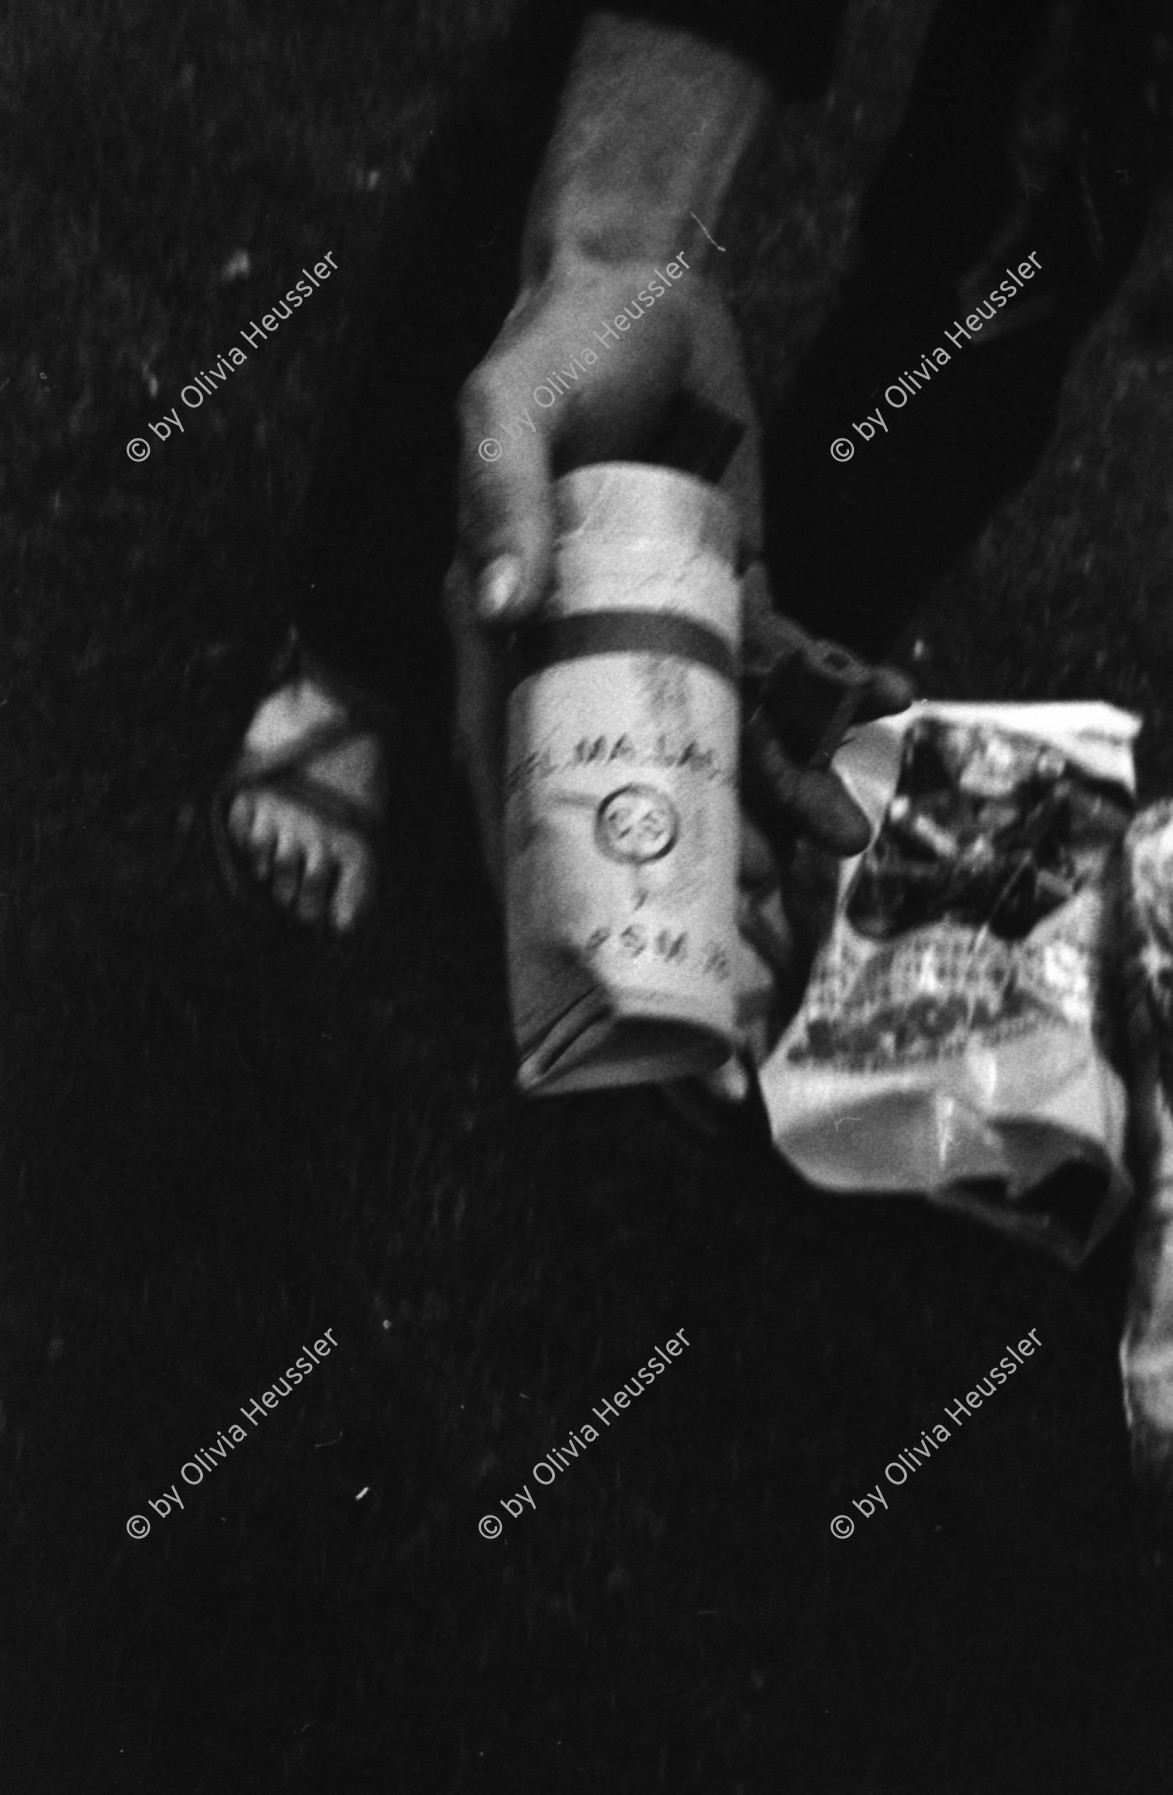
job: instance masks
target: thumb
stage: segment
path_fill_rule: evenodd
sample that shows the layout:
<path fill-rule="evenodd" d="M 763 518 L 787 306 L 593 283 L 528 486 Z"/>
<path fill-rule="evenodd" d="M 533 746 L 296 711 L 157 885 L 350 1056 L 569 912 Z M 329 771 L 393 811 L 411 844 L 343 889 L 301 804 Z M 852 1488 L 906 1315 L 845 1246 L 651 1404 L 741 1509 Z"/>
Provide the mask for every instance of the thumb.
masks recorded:
<path fill-rule="evenodd" d="M 481 622 L 509 628 L 522 620 L 543 598 L 550 579 L 553 529 L 548 453 L 540 419 L 502 419 L 500 407 L 486 405 L 474 393 L 462 407 L 462 447 L 458 481 L 459 531 L 462 551 L 474 583 L 476 612 Z"/>

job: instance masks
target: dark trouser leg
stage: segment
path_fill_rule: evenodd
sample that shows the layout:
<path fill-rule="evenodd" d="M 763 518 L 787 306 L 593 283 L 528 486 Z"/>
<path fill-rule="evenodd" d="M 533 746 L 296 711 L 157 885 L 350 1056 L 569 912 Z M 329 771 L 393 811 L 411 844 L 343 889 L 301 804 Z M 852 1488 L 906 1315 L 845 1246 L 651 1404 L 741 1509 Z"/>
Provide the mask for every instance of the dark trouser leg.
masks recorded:
<path fill-rule="evenodd" d="M 1145 0 L 1126 10 L 1107 0 L 1084 0 L 1078 9 L 1073 72 L 1065 76 L 1065 142 L 1043 192 L 1026 191 L 1010 147 L 1020 126 L 1021 86 L 1057 16 L 1051 0 L 993 0 L 982 9 L 940 7 L 925 44 L 905 117 L 862 210 L 860 267 L 766 431 L 767 541 L 778 603 L 818 632 L 839 636 L 867 657 L 882 653 L 935 584 L 974 542 L 998 503 L 1028 479 L 1054 430 L 1061 384 L 1077 342 L 1110 301 L 1136 253 L 1156 172 L 1155 123 L 1145 96 L 1155 78 L 1155 17 Z M 989 323 L 969 341 L 954 326 L 1033 249 L 1042 270 L 995 315 L 1009 328 L 997 339 Z M 963 275 L 988 262 L 966 305 L 958 292 Z M 835 461 L 829 445 L 841 436 L 855 447 L 851 460 Z M 873 423 L 871 439 L 853 427 L 880 412 L 888 428 Z M 1024 314 L 1045 294 L 1044 313 L 1027 325 Z M 950 359 L 918 372 L 937 347 Z M 923 384 L 894 384 L 909 369 Z"/>
<path fill-rule="evenodd" d="M 461 382 L 488 348 L 516 297 L 519 242 L 525 207 L 561 85 L 569 35 L 564 27 L 507 43 L 424 153 L 417 176 L 393 209 L 368 293 L 352 321 L 339 381 L 323 427 L 297 539 L 289 556 L 297 634 L 310 652 L 394 703 L 434 712 L 446 707 L 450 678 L 440 607 L 440 586 L 455 544 L 456 398 Z"/>

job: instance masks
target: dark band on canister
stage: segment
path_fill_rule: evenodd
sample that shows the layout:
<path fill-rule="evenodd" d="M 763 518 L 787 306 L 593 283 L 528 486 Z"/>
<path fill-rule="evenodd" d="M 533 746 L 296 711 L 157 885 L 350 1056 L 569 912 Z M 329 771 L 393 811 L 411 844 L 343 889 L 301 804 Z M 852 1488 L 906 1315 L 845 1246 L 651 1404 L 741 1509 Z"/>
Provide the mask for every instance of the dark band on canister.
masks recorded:
<path fill-rule="evenodd" d="M 510 685 L 515 685 L 557 663 L 600 654 L 637 653 L 672 656 L 702 664 L 731 684 L 736 684 L 737 672 L 734 655 L 727 642 L 714 630 L 680 614 L 635 610 L 600 610 L 539 622 L 520 629 L 513 645 Z"/>

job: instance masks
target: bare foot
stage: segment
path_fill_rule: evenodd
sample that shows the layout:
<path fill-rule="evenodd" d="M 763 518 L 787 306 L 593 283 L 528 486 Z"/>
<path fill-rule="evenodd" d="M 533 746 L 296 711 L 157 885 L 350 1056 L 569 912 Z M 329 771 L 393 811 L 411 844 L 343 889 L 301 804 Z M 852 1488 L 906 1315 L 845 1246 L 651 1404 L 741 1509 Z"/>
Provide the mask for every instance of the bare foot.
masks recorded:
<path fill-rule="evenodd" d="M 250 862 L 258 883 L 268 886 L 271 897 L 306 925 L 327 921 L 338 933 L 349 931 L 372 906 L 377 882 L 377 853 L 367 834 L 355 824 L 318 813 L 308 798 L 265 786 L 264 763 L 325 726 L 346 720 L 346 707 L 310 677 L 293 679 L 265 700 L 255 714 L 244 741 L 244 778 L 246 785 L 231 802 L 226 819 L 228 833 L 241 856 Z M 356 725 L 353 736 L 311 755 L 298 772 L 329 795 L 369 816 L 374 827 L 386 814 L 386 751 L 379 736 Z M 256 764 L 255 784 L 247 785 L 250 761 Z"/>

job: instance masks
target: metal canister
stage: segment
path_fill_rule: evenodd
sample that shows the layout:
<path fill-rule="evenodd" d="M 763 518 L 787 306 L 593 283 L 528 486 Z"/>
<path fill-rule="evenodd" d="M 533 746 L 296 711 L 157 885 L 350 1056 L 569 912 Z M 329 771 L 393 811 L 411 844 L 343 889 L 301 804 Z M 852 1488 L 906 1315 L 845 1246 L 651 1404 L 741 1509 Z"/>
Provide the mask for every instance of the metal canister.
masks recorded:
<path fill-rule="evenodd" d="M 730 501 L 709 482 L 671 469 L 637 463 L 606 463 L 578 469 L 555 484 L 557 534 L 553 588 L 538 615 L 518 636 L 516 675 L 509 701 L 506 785 L 506 923 L 511 1002 L 522 1090 L 537 1094 L 663 1080 L 713 1070 L 733 1048 L 739 818 L 738 804 L 740 595 L 736 571 L 737 519 Z"/>

